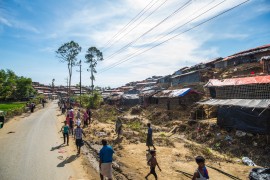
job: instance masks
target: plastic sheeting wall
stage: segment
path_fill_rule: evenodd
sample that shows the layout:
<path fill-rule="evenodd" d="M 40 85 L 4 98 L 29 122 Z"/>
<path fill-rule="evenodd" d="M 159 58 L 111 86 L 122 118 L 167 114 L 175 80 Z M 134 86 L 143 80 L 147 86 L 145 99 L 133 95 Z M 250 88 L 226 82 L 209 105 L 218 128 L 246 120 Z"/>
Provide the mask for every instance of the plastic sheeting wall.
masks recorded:
<path fill-rule="evenodd" d="M 218 109 L 218 113 L 217 124 L 222 127 L 225 128 L 230 128 L 240 130 L 247 132 L 263 134 L 270 134 L 270 110 L 267 110 L 260 115 L 262 116 L 257 116 L 264 110 L 262 109 L 255 109 L 253 112 L 251 108 L 246 108 L 242 109 L 239 107 L 233 107 L 229 108 L 225 106 L 226 107 L 221 107 Z"/>

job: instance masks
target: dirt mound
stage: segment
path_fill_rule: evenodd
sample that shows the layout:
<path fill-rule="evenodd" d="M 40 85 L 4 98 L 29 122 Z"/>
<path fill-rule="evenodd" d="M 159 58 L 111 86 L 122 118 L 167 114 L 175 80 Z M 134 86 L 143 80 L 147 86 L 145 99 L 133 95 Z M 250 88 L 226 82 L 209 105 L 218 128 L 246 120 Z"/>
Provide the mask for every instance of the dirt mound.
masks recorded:
<path fill-rule="evenodd" d="M 137 115 L 142 113 L 143 109 L 139 106 L 134 106 L 136 107 L 132 107 L 130 113 L 132 115 Z"/>
<path fill-rule="evenodd" d="M 228 131 L 225 129 L 220 128 L 217 124 L 212 121 L 208 123 L 207 121 L 204 122 L 200 121 L 198 123 L 191 125 L 183 125 L 179 126 L 179 132 L 184 133 L 189 140 L 194 141 L 198 143 L 207 145 L 208 147 L 221 153 L 229 155 L 227 156 L 240 158 L 244 156 L 248 157 L 254 161 L 258 165 L 266 167 L 270 167 L 270 156 L 267 154 L 270 150 L 270 143 L 267 144 L 267 136 L 263 135 L 258 135 L 247 133 L 245 133 L 246 135 L 242 137 L 236 136 L 236 130 L 232 130 Z"/>
<path fill-rule="evenodd" d="M 148 113 L 146 113 L 146 118 L 150 120 L 152 124 L 158 125 L 162 125 L 166 126 L 166 124 L 170 123 L 175 120 L 186 120 L 189 115 L 188 116 L 187 111 L 166 110 L 157 108 L 156 108 L 151 111 L 152 110 L 148 110 L 147 109 Z"/>
<path fill-rule="evenodd" d="M 101 122 L 114 122 L 117 118 L 119 116 L 123 114 L 123 112 L 122 112 L 114 106 L 108 105 L 104 105 L 100 107 L 100 108 L 93 112 L 93 118 Z"/>

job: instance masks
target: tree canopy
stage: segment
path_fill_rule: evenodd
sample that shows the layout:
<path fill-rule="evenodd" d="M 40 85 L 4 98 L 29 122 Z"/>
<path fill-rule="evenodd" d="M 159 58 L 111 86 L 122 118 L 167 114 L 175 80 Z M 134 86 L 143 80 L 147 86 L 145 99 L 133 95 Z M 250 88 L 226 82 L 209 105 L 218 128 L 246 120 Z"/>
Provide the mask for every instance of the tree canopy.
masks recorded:
<path fill-rule="evenodd" d="M 32 86 L 32 82 L 31 78 L 28 78 L 21 76 L 20 77 L 16 75 L 13 71 L 9 70 L 0 70 L 0 99 L 1 101 L 12 100 L 21 100 L 27 98 L 28 98 L 36 93 Z"/>
<path fill-rule="evenodd" d="M 72 76 L 72 72 L 73 66 L 77 65 L 77 55 L 81 52 L 81 48 L 78 43 L 74 42 L 75 41 L 71 41 L 67 43 L 66 43 L 59 47 L 57 51 L 56 52 L 57 56 L 60 60 L 60 62 L 64 62 L 67 63 L 69 75 L 69 94 L 70 92 L 71 80 Z"/>
<path fill-rule="evenodd" d="M 95 47 L 90 47 L 87 51 L 85 56 L 86 60 L 86 63 L 89 63 L 89 67 L 91 72 L 90 80 L 91 78 L 91 83 L 92 93 L 94 89 L 94 85 L 93 82 L 95 79 L 94 73 L 98 73 L 97 72 L 95 68 L 97 65 L 98 61 L 102 61 L 103 60 L 103 56 L 102 52 Z"/>

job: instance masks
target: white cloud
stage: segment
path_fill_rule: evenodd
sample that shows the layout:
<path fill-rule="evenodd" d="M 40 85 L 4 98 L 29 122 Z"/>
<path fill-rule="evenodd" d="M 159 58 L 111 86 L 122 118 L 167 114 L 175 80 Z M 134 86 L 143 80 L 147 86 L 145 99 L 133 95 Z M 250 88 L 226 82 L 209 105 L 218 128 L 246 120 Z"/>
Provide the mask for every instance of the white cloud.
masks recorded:
<path fill-rule="evenodd" d="M 52 22 L 47 22 L 45 29 L 38 29 L 25 23 L 17 24 L 17 27 L 37 33 L 41 35 L 37 35 L 41 42 L 45 41 L 44 46 L 38 48 L 42 52 L 54 53 L 56 46 L 68 41 L 73 40 L 79 43 L 83 49 L 79 57 L 83 59 L 86 49 L 91 46 L 101 47 L 105 44 L 135 16 L 139 12 L 151 1 L 139 0 L 129 0 L 101 1 L 96 1 L 81 0 L 75 1 L 73 6 L 63 6 L 60 12 L 58 6 L 52 7 L 52 13 L 54 18 Z M 114 87 L 135 80 L 140 80 L 153 75 L 162 75 L 171 74 L 180 67 L 195 64 L 219 56 L 219 49 L 214 46 L 210 46 L 204 47 L 205 43 L 213 38 L 217 38 L 209 28 L 198 28 L 182 35 L 160 46 L 134 58 L 116 67 L 111 70 L 97 75 L 97 84 L 102 86 L 109 85 Z M 171 31 L 174 27 L 182 25 L 205 11 L 211 7 L 221 3 L 218 7 L 201 16 L 193 22 L 172 33 L 169 37 L 171 37 L 237 4 L 244 1 L 227 0 L 223 2 L 223 0 L 192 0 L 191 4 L 155 29 L 118 55 L 109 59 L 105 58 L 125 45 L 134 40 L 174 11 L 178 7 L 188 1 L 171 0 L 167 0 L 167 2 L 155 13 L 116 43 L 104 53 L 105 61 L 98 64 L 98 70 L 106 68 L 133 53 L 137 51 L 143 50 L 143 47 L 150 47 L 152 42 L 158 38 Z M 247 37 L 248 33 L 229 33 L 229 26 L 226 31 L 220 34 L 220 38 L 231 39 L 243 39 Z M 84 73 L 84 82 L 89 82 L 89 74 Z M 166 0 L 161 0 L 150 10 L 152 10 Z M 128 30 L 134 27 L 140 21 L 130 26 Z M 164 39 L 160 39 L 155 43 L 160 43 L 168 37 Z M 151 13 L 149 10 L 141 19 Z M 75 80 L 78 75 L 74 73 Z M 72 2 L 68 1 L 68 5 Z M 0 19 L 0 22 L 4 21 Z M 121 35 L 117 39 L 123 36 Z"/>
<path fill-rule="evenodd" d="M 0 17 L 0 25 L 1 23 L 10 27 L 13 25 L 8 21 L 8 20 L 3 17 Z"/>
<path fill-rule="evenodd" d="M 109 72 L 102 73 L 97 75 L 98 85 L 104 85 L 108 84 L 112 86 L 115 84 L 119 85 L 132 80 L 139 80 L 148 76 L 155 75 L 162 75 L 171 74 L 182 66 L 190 65 L 210 59 L 219 56 L 217 48 L 211 47 L 207 50 L 203 48 L 203 44 L 213 37 L 209 31 L 200 29 L 196 30 L 201 34 L 196 34 L 195 30 L 191 33 L 186 33 L 175 39 L 163 45 L 118 66 Z M 142 0 L 133 1 L 129 0 L 122 2 L 124 7 L 119 9 L 119 3 L 108 3 L 100 9 L 93 8 L 86 4 L 80 10 L 76 9 L 71 13 L 70 18 L 59 21 L 63 21 L 54 33 L 59 34 L 63 37 L 72 37 L 77 38 L 79 42 L 82 46 L 86 45 L 85 49 L 92 45 L 100 47 L 113 37 L 115 33 L 122 29 L 125 24 L 150 2 Z M 197 19 L 170 35 L 172 36 L 189 28 L 196 24 L 213 16 L 239 3 L 233 0 L 222 1 L 204 0 L 205 1 L 194 0 L 190 5 L 162 24 L 157 28 L 139 40 L 132 46 L 128 48 L 115 57 L 108 59 L 105 58 L 141 35 L 147 30 L 154 26 L 164 18 L 174 11 L 178 6 L 185 4 L 176 0 L 170 0 L 156 13 L 151 16 L 126 36 L 116 43 L 108 50 L 104 52 L 105 60 L 99 64 L 98 69 L 104 69 L 133 53 L 139 50 L 144 46 L 171 31 L 173 27 L 179 26 L 201 14 L 210 8 L 216 6 L 216 8 L 204 14 Z M 224 38 L 245 38 L 247 34 L 224 34 Z M 136 23 L 127 29 L 133 28 L 137 23 Z M 165 39 L 160 39 L 157 43 L 162 41 Z"/>

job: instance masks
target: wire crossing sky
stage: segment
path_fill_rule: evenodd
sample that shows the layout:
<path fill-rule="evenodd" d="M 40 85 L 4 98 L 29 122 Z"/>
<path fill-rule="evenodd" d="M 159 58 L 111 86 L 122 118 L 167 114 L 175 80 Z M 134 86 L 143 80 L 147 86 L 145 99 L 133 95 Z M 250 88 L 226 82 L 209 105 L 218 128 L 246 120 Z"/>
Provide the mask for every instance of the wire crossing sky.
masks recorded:
<path fill-rule="evenodd" d="M 116 0 L 112 1 L 102 0 L 59 0 L 55 1 L 51 0 L 44 1 L 40 0 L 0 0 L 0 69 L 12 69 L 18 75 L 30 77 L 34 80 L 48 85 L 54 77 L 56 85 L 65 84 L 65 79 L 68 75 L 67 65 L 59 62 L 54 52 L 63 44 L 72 40 L 80 44 L 82 51 L 77 58 L 82 60 L 82 85 L 90 85 L 90 74 L 87 70 L 88 65 L 84 63 L 86 51 L 90 47 L 95 46 L 104 52 L 105 60 L 97 65 L 96 85 L 116 87 L 131 81 L 141 80 L 154 75 L 168 75 L 182 67 L 189 66 L 219 57 L 224 57 L 241 51 L 270 43 L 270 0 L 251 0 L 229 12 L 212 19 L 210 19 L 246 0 L 193 0 L 172 16 L 175 11 L 189 1 L 167 0 Z M 79 84 L 79 78 L 78 67 L 74 67 L 72 79 L 72 84 Z M 204 21 L 208 22 L 201 25 Z M 167 17 L 171 17 L 164 21 Z"/>

